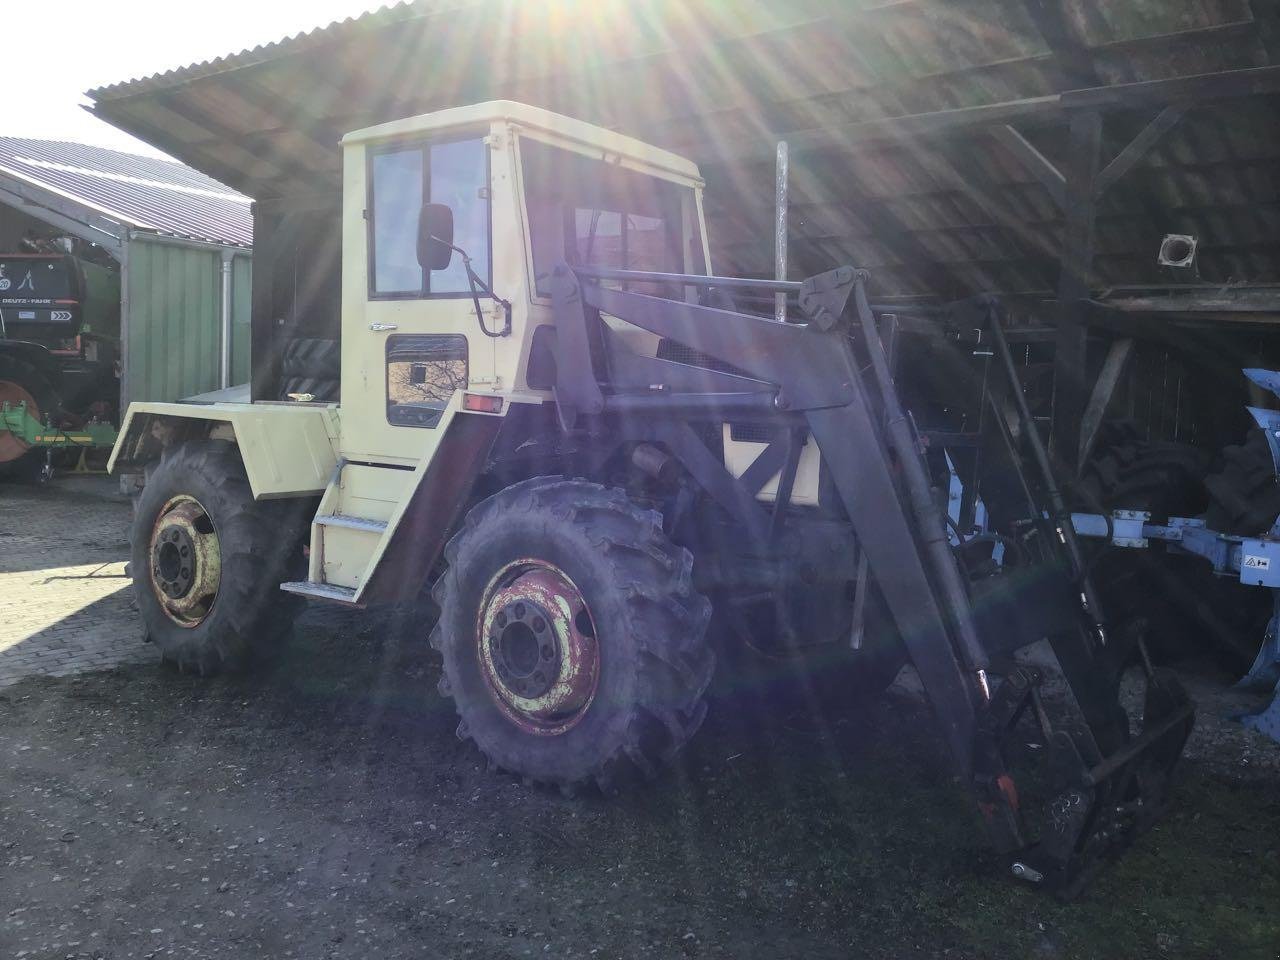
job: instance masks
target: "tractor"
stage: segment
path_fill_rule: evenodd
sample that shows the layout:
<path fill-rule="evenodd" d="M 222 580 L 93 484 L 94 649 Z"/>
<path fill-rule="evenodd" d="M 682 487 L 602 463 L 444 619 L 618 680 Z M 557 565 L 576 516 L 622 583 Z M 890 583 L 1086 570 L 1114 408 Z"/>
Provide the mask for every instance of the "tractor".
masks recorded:
<path fill-rule="evenodd" d="M 703 218 L 703 182 L 694 163 L 624 135 L 516 102 L 490 102 L 382 124 L 344 137 L 339 388 L 320 397 L 300 381 L 254 403 L 135 403 L 127 411 L 110 469 L 139 477 L 129 567 L 147 637 L 178 668 L 203 675 L 244 666 L 279 643 L 304 598 L 350 607 L 413 602 L 428 588 L 440 612 L 428 639 L 444 661 L 438 689 L 456 703 L 459 732 L 499 769 L 550 787 L 612 791 L 656 774 L 699 730 L 715 668 L 735 644 L 779 655 L 831 653 L 838 690 L 851 698 L 882 690 L 910 660 L 1007 871 L 1026 882 L 1070 893 L 1159 816 L 1195 712 L 1175 678 L 1147 663 L 1141 731 L 1135 734 L 1118 696 L 1122 669 L 1134 662 L 1143 637 L 1107 619 L 1038 429 L 1016 385 L 986 414 L 983 441 L 993 451 L 969 500 L 1000 521 L 985 533 L 961 530 L 946 512 L 950 441 L 908 410 L 893 318 L 869 299 L 867 272 L 843 264 L 799 282 L 715 276 Z M 954 327 L 984 330 L 1016 381 L 1000 303 L 978 298 L 948 307 Z"/>
<path fill-rule="evenodd" d="M 21 252 L 0 254 L 0 475 L 26 479 L 49 478 L 53 455 L 83 457 L 88 449 L 109 449 L 115 441 L 120 388 L 120 283 L 118 273 L 93 260 L 66 252 L 72 241 L 62 239 L 55 241 L 25 241 Z"/>

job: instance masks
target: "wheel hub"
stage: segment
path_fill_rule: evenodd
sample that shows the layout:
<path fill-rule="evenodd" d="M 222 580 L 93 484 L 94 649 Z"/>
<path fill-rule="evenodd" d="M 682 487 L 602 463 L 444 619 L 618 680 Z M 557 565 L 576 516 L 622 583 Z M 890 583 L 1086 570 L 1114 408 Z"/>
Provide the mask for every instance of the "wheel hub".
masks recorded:
<path fill-rule="evenodd" d="M 540 697 L 550 690 L 560 673 L 560 645 L 549 625 L 554 615 L 532 600 L 517 600 L 507 604 L 497 613 L 492 630 L 488 636 L 489 654 L 501 682 L 520 696 L 530 698 Z"/>
<path fill-rule="evenodd" d="M 203 621 L 211 609 L 220 585 L 221 563 L 219 542 L 210 517 L 201 504 L 193 498 L 184 496 L 171 499 L 159 513 L 153 527 L 150 555 L 150 578 L 153 590 L 167 616 L 184 627 L 194 627 Z"/>
<path fill-rule="evenodd" d="M 578 723 L 594 698 L 599 672 L 599 655 L 593 622 L 580 591 L 564 573 L 541 561 L 521 561 L 506 568 L 491 582 L 478 624 L 477 648 L 483 674 L 495 702 L 511 721 L 529 732 L 552 736 L 566 731 Z"/>
<path fill-rule="evenodd" d="M 195 550 L 192 537 L 184 527 L 174 525 L 166 528 L 153 549 L 153 563 L 155 575 L 163 593 L 174 599 L 185 597 L 190 591 L 195 579 L 193 571 Z"/>

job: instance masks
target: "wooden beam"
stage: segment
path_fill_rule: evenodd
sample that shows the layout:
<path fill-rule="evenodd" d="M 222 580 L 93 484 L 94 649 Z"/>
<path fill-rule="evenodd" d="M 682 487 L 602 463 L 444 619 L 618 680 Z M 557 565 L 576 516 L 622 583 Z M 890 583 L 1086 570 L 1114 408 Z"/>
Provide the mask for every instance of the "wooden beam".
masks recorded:
<path fill-rule="evenodd" d="M 1168 345 L 1184 354 L 1188 360 L 1229 382 L 1238 382 L 1241 368 L 1257 364 L 1257 354 L 1241 346 L 1236 338 L 1221 336 L 1220 330 L 1200 329 L 1170 323 L 1167 319 L 1135 313 L 1120 312 L 1103 303 L 1087 301 L 1082 315 L 1087 326 L 1118 336 Z"/>
<path fill-rule="evenodd" d="M 1060 96 L 1055 94 L 993 104 L 861 121 L 821 128 L 780 133 L 790 144 L 793 155 L 824 150 L 843 150 L 878 141 L 947 136 L 1017 120 L 1052 120 L 1061 117 Z M 698 148 L 703 155 L 699 162 L 714 164 L 738 164 L 769 159 L 774 156 L 774 141 L 757 138 L 704 140 Z"/>
<path fill-rule="evenodd" d="M 1111 186 L 1128 172 L 1145 156 L 1158 140 L 1179 123 L 1186 111 L 1184 104 L 1170 104 L 1162 109 L 1115 158 L 1099 171 L 1095 184 L 1096 196 L 1100 196 Z"/>
<path fill-rule="evenodd" d="M 1135 108 L 1148 104 L 1233 99 L 1280 92 L 1280 65 L 1258 67 L 1158 80 L 1119 84 L 1061 93 L 1061 106 L 1067 110 L 1084 109 Z"/>
<path fill-rule="evenodd" d="M 1075 114 L 1071 119 L 1066 192 L 1066 224 L 1064 229 L 1058 290 L 1058 317 L 1054 372 L 1054 404 L 1051 443 L 1058 456 L 1071 467 L 1080 466 L 1077 460 L 1087 367 L 1087 303 L 1089 299 L 1095 241 L 1096 178 L 1098 173 L 1102 130 L 1102 114 L 1092 111 Z"/>
<path fill-rule="evenodd" d="M 1267 54 L 1271 64 L 1280 66 L 1280 7 L 1272 0 L 1250 0 L 1249 5 L 1254 27 L 1254 35 L 1258 38 Z"/>
<path fill-rule="evenodd" d="M 1127 368 L 1133 353 L 1135 342 L 1132 338 L 1120 338 L 1112 342 L 1082 418 L 1077 464 L 1085 464 L 1090 456 L 1116 389 Z"/>
<path fill-rule="evenodd" d="M 1113 60 L 1117 57 L 1168 52 L 1168 48 L 1201 46 L 1207 43 L 1235 43 L 1248 38 L 1258 27 L 1253 19 L 1241 19 L 1161 33 L 1115 39 L 1102 42 L 1092 46 L 1095 56 L 1100 55 Z M 1273 0 L 1264 0 L 1267 4 Z"/>
<path fill-rule="evenodd" d="M 1008 124 L 1000 124 L 990 127 L 990 134 L 1003 146 L 1017 157 L 1025 168 L 1029 172 L 1044 186 L 1060 209 L 1064 209 L 1065 199 L 1065 175 L 1015 128 Z"/>
<path fill-rule="evenodd" d="M 1211 293 L 1206 291 L 1182 295 L 1116 296 L 1103 301 L 1110 308 L 1123 312 L 1159 314 L 1176 316 L 1272 314 L 1280 321 L 1280 288 L 1239 289 L 1223 288 Z"/>

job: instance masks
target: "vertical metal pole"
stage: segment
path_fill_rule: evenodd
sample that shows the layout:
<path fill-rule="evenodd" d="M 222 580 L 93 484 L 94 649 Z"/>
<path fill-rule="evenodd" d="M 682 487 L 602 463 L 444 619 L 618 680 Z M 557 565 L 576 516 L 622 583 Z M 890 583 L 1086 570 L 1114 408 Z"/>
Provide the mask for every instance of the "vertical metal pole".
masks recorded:
<path fill-rule="evenodd" d="M 119 408 L 121 420 L 132 400 L 130 385 L 131 370 L 130 355 L 131 348 L 130 339 L 131 294 L 130 285 L 130 249 L 132 237 L 132 230 L 126 227 L 121 232 L 118 259 L 120 271 L 120 318 L 119 339 L 120 385 Z"/>
<path fill-rule="evenodd" d="M 776 179 L 775 187 L 776 197 L 775 226 L 775 280 L 787 280 L 788 242 L 789 168 L 789 143 L 780 140 L 777 146 Z M 775 319 L 780 322 L 786 322 L 786 293 L 775 293 Z"/>
<path fill-rule="evenodd" d="M 231 386 L 232 328 L 232 264 L 233 252 L 224 248 L 221 253 L 220 277 L 221 281 L 220 326 L 220 350 L 219 389 L 226 389 Z"/>

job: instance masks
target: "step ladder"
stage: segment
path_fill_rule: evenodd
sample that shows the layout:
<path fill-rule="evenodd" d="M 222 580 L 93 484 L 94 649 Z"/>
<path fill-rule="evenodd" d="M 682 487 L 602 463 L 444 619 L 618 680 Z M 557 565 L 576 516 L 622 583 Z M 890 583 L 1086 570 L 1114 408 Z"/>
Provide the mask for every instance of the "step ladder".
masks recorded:
<path fill-rule="evenodd" d="M 397 466 L 350 462 L 342 458 L 336 466 L 312 522 L 310 542 L 310 560 L 307 580 L 282 583 L 280 589 L 288 593 L 334 602 L 351 607 L 363 606 L 361 594 L 385 548 L 388 532 L 399 518 L 418 479 L 422 464 L 415 470 Z"/>

